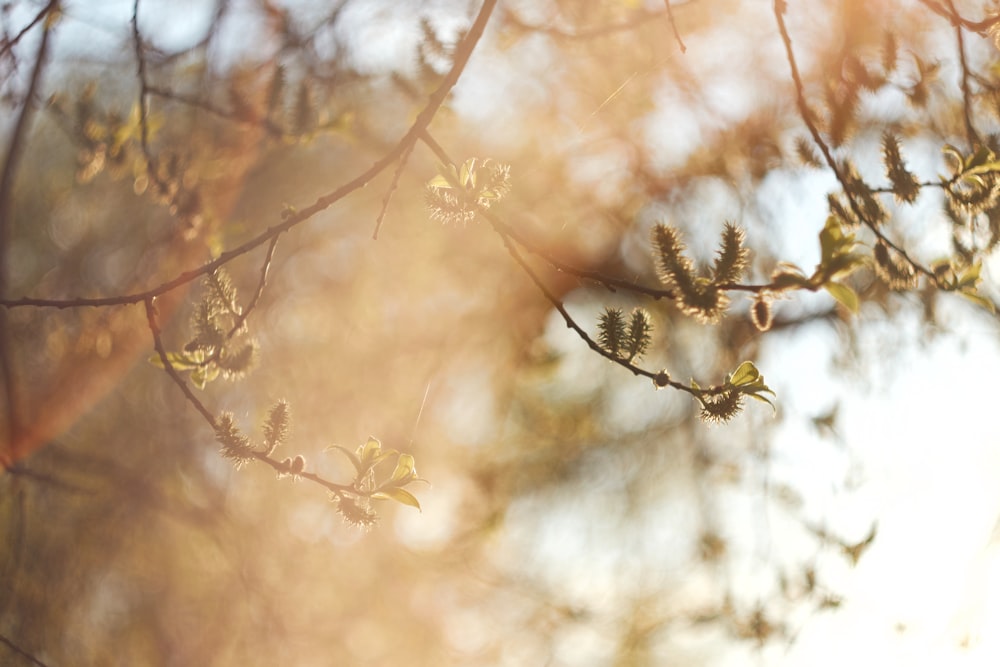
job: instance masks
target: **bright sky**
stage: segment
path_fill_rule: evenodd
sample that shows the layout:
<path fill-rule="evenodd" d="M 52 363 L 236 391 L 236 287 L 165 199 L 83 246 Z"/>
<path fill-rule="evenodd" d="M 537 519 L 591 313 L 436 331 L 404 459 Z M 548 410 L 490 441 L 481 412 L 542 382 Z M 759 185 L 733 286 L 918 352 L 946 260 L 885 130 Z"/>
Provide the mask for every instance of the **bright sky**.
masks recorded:
<path fill-rule="evenodd" d="M 866 343 L 873 355 L 873 385 L 867 394 L 849 381 L 836 382 L 833 389 L 806 389 L 796 407 L 818 415 L 828 408 L 831 395 L 842 398 L 838 431 L 845 450 L 858 462 L 859 480 L 855 489 L 823 488 L 823 478 L 837 478 L 817 469 L 830 463 L 815 438 L 786 428 L 775 442 L 775 460 L 792 461 L 782 474 L 804 495 L 806 508 L 816 511 L 831 532 L 852 540 L 863 537 L 872 521 L 878 521 L 878 535 L 855 569 L 831 560 L 817 574 L 846 600 L 840 611 L 814 615 L 787 656 L 775 656 L 773 664 L 822 666 L 849 663 L 927 665 L 1000 665 L 1000 483 L 1000 425 L 995 418 L 996 402 L 991 381 L 1000 371 L 996 331 L 962 303 L 952 302 L 943 309 L 954 312 L 953 333 L 923 349 L 906 349 L 878 364 L 878 340 L 885 332 L 869 335 Z M 811 371 L 810 341 L 805 337 L 775 359 L 799 374 Z"/>

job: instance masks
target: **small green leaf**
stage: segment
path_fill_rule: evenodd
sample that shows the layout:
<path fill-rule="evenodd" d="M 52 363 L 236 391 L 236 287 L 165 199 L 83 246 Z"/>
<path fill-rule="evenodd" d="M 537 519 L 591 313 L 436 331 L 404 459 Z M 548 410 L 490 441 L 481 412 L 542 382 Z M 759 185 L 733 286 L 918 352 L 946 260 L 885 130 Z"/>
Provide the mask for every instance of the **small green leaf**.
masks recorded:
<path fill-rule="evenodd" d="M 190 378 L 192 382 L 200 389 L 204 389 L 208 383 L 214 380 L 218 377 L 220 370 L 218 366 L 214 364 L 210 364 L 205 366 L 201 366 L 192 371 Z"/>
<path fill-rule="evenodd" d="M 942 148 L 942 152 L 953 159 L 956 164 L 956 173 L 961 172 L 964 167 L 964 160 L 960 151 L 956 148 L 946 143 Z"/>
<path fill-rule="evenodd" d="M 444 175 L 439 174 L 426 183 L 427 187 L 434 188 L 448 189 L 452 188 L 452 185 Z"/>
<path fill-rule="evenodd" d="M 821 247 L 821 263 L 825 265 L 830 263 L 840 252 L 844 244 L 844 234 L 838 219 L 832 215 L 828 217 L 824 227 L 820 232 L 819 236 Z"/>
<path fill-rule="evenodd" d="M 740 365 L 732 374 L 728 383 L 734 386 L 739 386 L 749 384 L 753 382 L 761 377 L 759 371 L 751 361 L 743 361 Z"/>
<path fill-rule="evenodd" d="M 853 313 L 857 313 L 860 306 L 858 297 L 855 291 L 850 287 L 841 283 L 827 282 L 823 286 L 826 291 L 849 310 Z"/>
<path fill-rule="evenodd" d="M 394 470 L 386 485 L 391 485 L 402 486 L 416 478 L 416 474 L 414 456 L 407 454 L 401 454 Z"/>
<path fill-rule="evenodd" d="M 364 472 L 363 466 L 361 461 L 355 453 L 342 446 L 334 444 L 327 447 L 326 451 L 334 449 L 341 452 L 348 457 L 359 475 Z"/>
<path fill-rule="evenodd" d="M 754 399 L 759 401 L 764 402 L 771 406 L 774 411 L 776 411 L 776 406 L 771 400 L 757 392 L 744 392 L 749 396 Z M 769 393 L 775 395 L 773 391 L 769 389 L 764 389 Z"/>
<path fill-rule="evenodd" d="M 363 465 L 365 465 L 374 458 L 381 454 L 381 444 L 379 440 L 370 436 L 366 442 L 357 448 L 357 454 Z"/>
<path fill-rule="evenodd" d="M 988 299 L 980 295 L 973 291 L 965 290 L 959 292 L 960 295 L 972 302 L 980 306 L 985 308 L 995 315 L 996 309 L 994 303 Z"/>
<path fill-rule="evenodd" d="M 773 289 L 778 290 L 784 290 L 794 288 L 809 288 L 810 286 L 808 278 L 802 274 L 798 267 L 793 267 L 789 266 L 780 270 L 773 275 L 771 279 Z"/>
<path fill-rule="evenodd" d="M 168 361 L 175 370 L 192 370 L 198 367 L 198 360 L 194 360 L 187 353 L 169 352 L 166 355 Z M 162 359 L 158 353 L 152 355 L 148 360 L 151 364 L 160 368 L 165 368 Z"/>
<path fill-rule="evenodd" d="M 968 287 L 973 287 L 977 285 L 980 279 L 981 267 L 981 263 L 977 262 L 963 271 L 958 280 L 956 286 L 957 289 L 962 289 Z"/>
<path fill-rule="evenodd" d="M 394 500 L 403 504 L 411 506 L 421 510 L 419 502 L 415 496 L 409 492 L 401 488 L 395 487 L 390 487 L 371 494 L 371 498 L 376 499 L 389 499 Z"/>

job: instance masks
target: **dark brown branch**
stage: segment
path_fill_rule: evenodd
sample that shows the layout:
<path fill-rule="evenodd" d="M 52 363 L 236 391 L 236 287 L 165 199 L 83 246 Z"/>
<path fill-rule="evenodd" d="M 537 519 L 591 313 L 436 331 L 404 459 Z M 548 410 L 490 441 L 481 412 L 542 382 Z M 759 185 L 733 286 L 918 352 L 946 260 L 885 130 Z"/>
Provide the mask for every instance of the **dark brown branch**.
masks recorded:
<path fill-rule="evenodd" d="M 478 16 L 463 40 L 457 47 L 453 65 L 407 132 L 394 147 L 362 173 L 328 194 L 320 197 L 311 205 L 294 213 L 236 248 L 222 253 L 215 259 L 146 291 L 118 296 L 97 298 L 43 299 L 25 297 L 18 299 L 0 299 L 0 307 L 50 307 L 54 308 L 103 307 L 135 304 L 147 302 L 210 273 L 309 219 L 367 184 L 390 165 L 396 162 L 418 139 L 427 129 L 464 70 L 473 51 L 485 28 L 498 0 L 485 0 Z M 135 37 L 139 36 L 134 23 Z"/>
<path fill-rule="evenodd" d="M 796 94 L 796 102 L 801 118 L 806 125 L 814 142 L 821 152 L 827 165 L 831 169 L 846 195 L 852 211 L 859 221 L 869 228 L 876 237 L 895 252 L 916 271 L 926 276 L 934 285 L 939 285 L 937 276 L 930 270 L 909 256 L 904 249 L 885 236 L 875 223 L 867 219 L 851 190 L 842 170 L 833 157 L 831 150 L 821 135 L 806 101 L 804 87 L 798 67 L 791 41 L 784 19 L 786 4 L 784 0 L 774 0 L 774 14 L 784 46 Z"/>
<path fill-rule="evenodd" d="M 963 112 L 967 139 L 971 149 L 980 143 L 979 139 L 971 118 L 971 94 L 969 84 L 969 66 L 967 61 L 963 30 L 960 18 L 952 0 L 947 0 L 952 23 L 955 29 L 957 47 L 961 69 L 960 83 L 963 97 Z"/>
<path fill-rule="evenodd" d="M 7 262 L 13 212 L 13 191 L 17 172 L 27 135 L 34 104 L 47 58 L 52 25 L 46 18 L 23 104 L 12 129 L 0 176 L 0 299 L 6 296 L 9 280 Z M 12 350 L 7 314 L 5 310 L 0 315 L 0 367 L 6 403 L 8 442 L 13 443 L 20 428 L 21 410 Z M 36 20 L 59 10 L 59 0 L 51 0 Z"/>
<path fill-rule="evenodd" d="M 72 493 L 86 494 L 90 494 L 93 492 L 66 481 L 56 476 L 34 470 L 19 464 L 14 464 L 4 469 L 5 473 L 11 475 L 41 483 L 57 489 Z"/>
<path fill-rule="evenodd" d="M 52 0 L 46 6 L 42 8 L 34 18 L 12 38 L 4 44 L 0 50 L 0 57 L 2 57 L 12 50 L 29 31 L 33 28 L 44 18 L 50 13 L 57 4 L 59 0 Z"/>
<path fill-rule="evenodd" d="M 144 301 L 147 321 L 153 340 L 155 349 L 166 373 L 181 390 L 187 400 L 202 416 L 215 431 L 218 427 L 215 417 L 204 405 L 173 366 L 162 342 L 161 333 L 157 320 L 154 300 L 151 298 Z"/>
<path fill-rule="evenodd" d="M 0 633 L 0 643 L 5 645 L 14 652 L 37 667 L 48 667 L 48 665 L 18 646 L 5 636 Z"/>
<path fill-rule="evenodd" d="M 248 118 L 237 113 L 220 108 L 205 100 L 190 96 L 157 86 L 147 85 L 145 90 L 148 94 L 184 104 L 207 112 L 220 118 L 244 125 L 255 125 L 263 127 L 269 135 L 275 138 L 281 138 L 291 136 L 271 120 L 267 118 Z"/>
<path fill-rule="evenodd" d="M 138 102 L 139 108 L 140 142 L 141 150 L 145 159 L 147 173 L 150 181 L 162 192 L 166 190 L 165 186 L 159 178 L 155 157 L 151 154 L 149 143 L 148 105 L 149 87 L 146 70 L 146 61 L 143 43 L 138 24 L 138 16 L 140 0 L 134 0 L 133 13 L 131 21 L 132 27 L 134 52 L 137 60 L 137 74 L 140 86 Z"/>
<path fill-rule="evenodd" d="M 920 0 L 927 8 L 945 18 L 956 25 L 960 25 L 970 31 L 983 36 L 987 35 L 990 30 L 1000 22 L 1000 15 L 990 16 L 980 21 L 971 21 L 960 16 L 952 5 L 950 10 L 934 0 Z"/>

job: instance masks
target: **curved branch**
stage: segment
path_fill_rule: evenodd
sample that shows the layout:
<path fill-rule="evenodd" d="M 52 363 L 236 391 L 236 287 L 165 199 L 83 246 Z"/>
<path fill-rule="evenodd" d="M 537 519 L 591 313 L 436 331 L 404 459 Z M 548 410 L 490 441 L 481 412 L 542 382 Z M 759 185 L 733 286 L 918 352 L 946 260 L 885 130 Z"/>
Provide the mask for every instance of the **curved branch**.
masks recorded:
<path fill-rule="evenodd" d="M 457 48 L 453 65 L 407 132 L 395 146 L 363 172 L 335 190 L 319 198 L 311 205 L 287 216 L 281 223 L 274 225 L 236 248 L 224 252 L 217 258 L 148 290 L 141 292 L 111 297 L 55 299 L 44 299 L 27 297 L 16 299 L 0 298 L 0 305 L 7 308 L 27 306 L 61 308 L 122 306 L 146 302 L 210 273 L 311 218 L 367 184 L 388 167 L 396 163 L 413 145 L 427 129 L 464 70 L 497 4 L 497 0 L 485 0 L 476 20 Z"/>

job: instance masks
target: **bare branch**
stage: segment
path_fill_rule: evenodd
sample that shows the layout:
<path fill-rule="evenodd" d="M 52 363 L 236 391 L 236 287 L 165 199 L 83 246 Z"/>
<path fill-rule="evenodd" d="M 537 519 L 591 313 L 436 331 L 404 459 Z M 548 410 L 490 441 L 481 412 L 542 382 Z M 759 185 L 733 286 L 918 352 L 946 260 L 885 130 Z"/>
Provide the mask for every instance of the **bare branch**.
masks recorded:
<path fill-rule="evenodd" d="M 17 171 L 27 136 L 35 99 L 46 63 L 53 24 L 50 19 L 59 9 L 59 0 L 51 0 L 36 20 L 46 17 L 27 91 L 19 113 L 12 129 L 0 176 L 0 299 L 6 295 L 8 284 L 7 254 L 9 249 L 13 209 L 12 195 Z M 6 398 L 7 428 L 7 440 L 12 443 L 20 430 L 21 410 L 12 350 L 7 314 L 4 310 L 0 315 L 0 371 Z"/>

